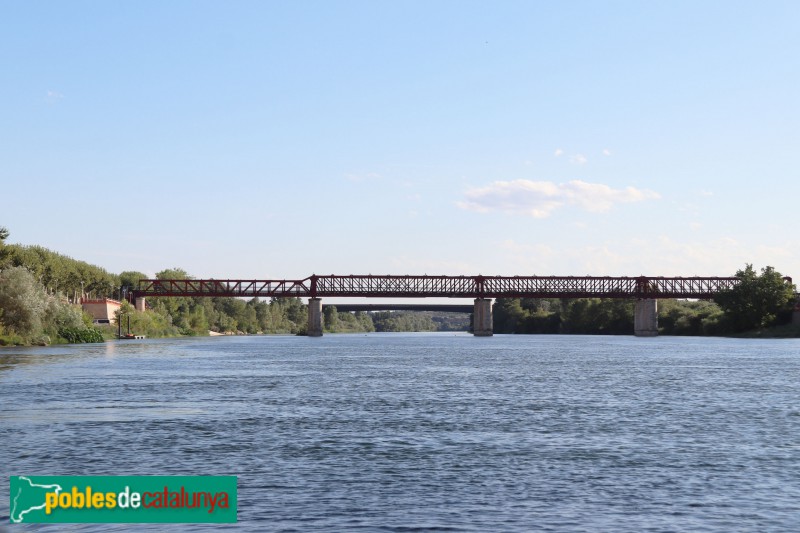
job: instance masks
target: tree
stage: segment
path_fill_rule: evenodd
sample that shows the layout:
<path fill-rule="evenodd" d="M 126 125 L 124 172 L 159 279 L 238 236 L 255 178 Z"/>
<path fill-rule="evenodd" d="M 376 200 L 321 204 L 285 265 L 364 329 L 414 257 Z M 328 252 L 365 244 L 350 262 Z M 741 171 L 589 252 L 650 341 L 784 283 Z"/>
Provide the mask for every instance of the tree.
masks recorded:
<path fill-rule="evenodd" d="M 25 339 L 30 340 L 40 336 L 43 332 L 43 320 L 47 307 L 47 299 L 43 289 L 30 272 L 23 267 L 13 267 L 0 272 L 0 307 L 3 311 L 2 320 L 5 327 Z"/>
<path fill-rule="evenodd" d="M 499 333 L 522 333 L 521 328 L 522 322 L 529 316 L 529 312 L 522 308 L 520 299 L 516 298 L 512 299 L 498 298 L 494 306 L 493 311 L 494 332 Z"/>
<path fill-rule="evenodd" d="M 194 279 L 184 270 L 178 267 L 171 269 L 166 269 L 156 273 L 156 278 L 160 280 L 179 279 L 179 280 L 188 279 Z"/>
<path fill-rule="evenodd" d="M 331 305 L 324 308 L 323 313 L 323 321 L 325 330 L 331 332 L 337 332 L 339 324 L 339 315 L 337 311 L 335 306 Z"/>
<path fill-rule="evenodd" d="M 83 314 L 77 306 L 70 305 L 59 298 L 47 294 L 45 289 L 25 267 L 18 266 L 5 269 L 0 274 L 0 329 L 18 337 L 12 342 L 29 344 L 33 342 L 39 344 L 48 344 L 52 338 L 61 338 L 70 342 L 97 342 L 103 338 L 91 325 L 91 320 Z"/>
<path fill-rule="evenodd" d="M 740 332 L 767 327 L 776 324 L 783 315 L 788 315 L 794 302 L 796 287 L 770 266 L 761 269 L 761 275 L 758 275 L 751 264 L 747 264 L 745 270 L 738 270 L 736 276 L 740 281 L 736 286 L 717 295 L 714 300 L 722 309 L 728 322 L 734 331 Z"/>
<path fill-rule="evenodd" d="M 598 305 L 598 299 L 576 299 L 565 302 L 564 322 L 562 326 L 565 333 L 584 334 L 592 334 L 597 333 L 597 326 L 592 309 Z"/>
<path fill-rule="evenodd" d="M 10 234 L 7 228 L 0 226 L 0 246 L 2 245 L 4 241 L 8 238 Z"/>
<path fill-rule="evenodd" d="M 143 273 L 136 271 L 125 271 L 119 274 L 120 293 L 120 298 L 125 299 L 128 294 L 138 288 L 140 278 L 141 279 L 148 279 L 148 276 Z"/>
<path fill-rule="evenodd" d="M 140 279 L 148 279 L 148 276 L 141 272 L 135 271 L 125 271 L 119 274 L 120 285 L 127 288 L 131 289 L 135 289 L 138 287 Z"/>

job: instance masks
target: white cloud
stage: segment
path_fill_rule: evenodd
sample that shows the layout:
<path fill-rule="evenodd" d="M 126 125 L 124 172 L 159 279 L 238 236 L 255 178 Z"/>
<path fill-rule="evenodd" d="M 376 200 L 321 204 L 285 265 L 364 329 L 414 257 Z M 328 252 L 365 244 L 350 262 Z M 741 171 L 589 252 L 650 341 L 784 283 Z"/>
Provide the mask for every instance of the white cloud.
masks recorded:
<path fill-rule="evenodd" d="M 563 155 L 564 153 L 564 152 L 561 148 L 555 150 L 554 155 L 555 157 L 559 157 Z"/>
<path fill-rule="evenodd" d="M 656 192 L 628 187 L 624 189 L 614 189 L 607 185 L 589 183 L 579 180 L 574 180 L 567 183 L 557 184 L 546 181 L 520 180 L 510 181 L 496 181 L 484 187 L 468 189 L 465 193 L 465 200 L 457 202 L 458 208 L 484 213 L 496 211 L 531 216 L 535 218 L 546 218 L 555 210 L 566 205 L 574 205 L 591 212 L 604 212 L 610 210 L 615 204 L 637 202 L 661 197 Z"/>
<path fill-rule="evenodd" d="M 565 186 L 566 193 L 572 201 L 588 211 L 595 212 L 604 212 L 610 210 L 615 203 L 629 203 L 638 202 L 650 199 L 657 199 L 661 196 L 656 192 L 644 189 L 638 189 L 629 186 L 623 189 L 614 189 L 607 185 L 587 183 L 580 180 L 572 180 Z"/>
<path fill-rule="evenodd" d="M 45 101 L 49 104 L 54 104 L 63 99 L 64 95 L 56 91 L 52 90 L 48 90 L 45 97 Z"/>
<path fill-rule="evenodd" d="M 611 151 L 608 149 L 603 149 L 602 153 L 603 153 L 604 156 L 609 156 L 611 155 Z"/>
<path fill-rule="evenodd" d="M 570 161 L 570 162 L 574 164 L 582 165 L 587 164 L 588 160 L 585 155 L 579 154 L 578 154 L 571 156 Z"/>

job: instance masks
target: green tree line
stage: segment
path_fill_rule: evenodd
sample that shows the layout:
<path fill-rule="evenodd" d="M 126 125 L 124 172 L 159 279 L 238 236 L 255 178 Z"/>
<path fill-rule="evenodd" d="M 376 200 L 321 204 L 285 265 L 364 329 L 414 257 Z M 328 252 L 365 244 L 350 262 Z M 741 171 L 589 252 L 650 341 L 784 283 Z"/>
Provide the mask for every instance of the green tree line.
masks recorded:
<path fill-rule="evenodd" d="M 119 297 L 120 278 L 99 267 L 49 250 L 40 246 L 4 245 L 0 248 L 0 270 L 15 267 L 22 267 L 29 271 L 47 294 L 60 295 L 72 303 L 78 303 L 82 296 L 95 297 Z"/>
<path fill-rule="evenodd" d="M 51 342 L 94 342 L 102 340 L 102 336 L 111 337 L 117 332 L 115 327 L 93 327 L 89 316 L 84 314 L 77 305 L 82 298 L 104 298 L 121 299 L 137 286 L 139 279 L 150 278 L 141 272 L 131 271 L 113 274 L 100 267 L 57 253 L 40 246 L 27 246 L 4 243 L 10 234 L 6 228 L 0 226 L 0 344 L 47 344 Z M 121 325 L 127 330 L 129 323 L 132 332 L 152 337 L 187 335 L 208 335 L 209 331 L 240 333 L 279 333 L 296 334 L 305 332 L 307 321 L 306 306 L 297 298 L 274 299 L 268 302 L 255 299 L 248 302 L 234 298 L 149 298 L 146 312 L 134 312 L 133 307 L 124 300 L 119 314 Z M 158 279 L 185 279 L 190 277 L 183 269 L 165 269 L 157 274 Z"/>
<path fill-rule="evenodd" d="M 50 273 L 43 268 L 28 268 L 28 266 L 41 267 L 51 255 L 50 251 L 37 247 L 26 248 L 4 244 L 10 233 L 5 227 L 0 227 L 0 344 L 15 344 L 26 345 L 33 344 L 46 345 L 52 342 L 96 342 L 102 340 L 102 336 L 95 328 L 91 327 L 91 317 L 86 316 L 78 307 L 70 304 L 68 300 L 57 296 L 57 291 L 51 291 L 42 283 L 42 279 Z"/>
<path fill-rule="evenodd" d="M 8 230 L 0 226 L 0 343 L 45 344 L 52 342 L 82 342 L 99 340 L 100 332 L 76 305 L 81 297 L 121 299 L 148 275 L 134 271 L 113 274 L 100 267 L 36 246 L 7 245 Z M 210 332 L 229 333 L 303 334 L 307 326 L 307 308 L 299 298 L 274 298 L 270 300 L 226 298 L 148 297 L 148 310 L 137 312 L 125 301 L 120 311 L 120 322 L 126 330 L 129 322 L 133 333 L 154 337 L 188 335 L 206 335 Z M 723 335 L 755 330 L 788 323 L 791 319 L 796 288 L 771 267 L 763 268 L 760 274 L 749 265 L 735 274 L 741 281 L 734 289 L 718 295 L 714 301 L 659 300 L 659 333 L 678 335 Z M 494 329 L 496 333 L 630 334 L 633 329 L 634 301 L 612 299 L 498 299 L 494 307 Z M 438 316 L 431 313 L 403 312 L 342 313 L 329 305 L 324 312 L 324 330 L 329 332 L 412 331 L 447 331 L 465 329 L 465 317 Z M 181 268 L 172 268 L 155 274 L 158 279 L 190 279 L 190 275 Z M 107 327 L 101 331 L 109 338 L 115 333 L 115 328 Z"/>

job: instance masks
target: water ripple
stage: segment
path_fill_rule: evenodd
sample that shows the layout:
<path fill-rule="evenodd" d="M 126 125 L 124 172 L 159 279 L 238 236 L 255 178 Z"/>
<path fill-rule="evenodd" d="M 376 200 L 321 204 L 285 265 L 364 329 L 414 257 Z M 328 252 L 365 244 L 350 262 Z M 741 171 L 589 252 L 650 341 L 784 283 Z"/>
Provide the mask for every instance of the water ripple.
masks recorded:
<path fill-rule="evenodd" d="M 497 336 L 480 343 L 467 335 L 331 335 L 323 338 L 253 337 L 152 341 L 0 351 L 0 426 L 2 475 L 35 474 L 239 475 L 239 522 L 232 529 L 252 531 L 549 531 L 712 532 L 749 531 L 797 532 L 800 528 L 800 343 L 793 341 L 613 337 Z M 130 525 L 72 525 L 74 531 L 125 531 Z M 8 517 L 8 485 L 0 483 L 0 520 Z M 185 530 L 187 526 L 144 526 L 135 530 Z M 192 530 L 215 531 L 218 527 L 195 525 Z M 62 528 L 41 526 L 28 528 L 46 531 Z"/>

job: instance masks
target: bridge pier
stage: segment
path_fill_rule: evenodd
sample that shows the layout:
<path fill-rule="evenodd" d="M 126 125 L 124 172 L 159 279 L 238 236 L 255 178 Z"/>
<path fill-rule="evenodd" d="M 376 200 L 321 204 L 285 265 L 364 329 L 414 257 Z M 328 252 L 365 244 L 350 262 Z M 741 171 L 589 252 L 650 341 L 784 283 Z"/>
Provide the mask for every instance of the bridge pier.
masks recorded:
<path fill-rule="evenodd" d="M 478 298 L 474 300 L 473 327 L 473 336 L 493 336 L 492 299 Z"/>
<path fill-rule="evenodd" d="M 323 334 L 322 317 L 323 319 L 322 306 L 322 302 L 320 298 L 309 298 L 308 307 L 308 316 L 307 335 L 311 337 L 321 337 Z"/>
<path fill-rule="evenodd" d="M 658 336 L 658 326 L 657 303 L 657 299 L 640 299 L 636 300 L 634 316 L 634 332 L 635 336 L 648 337 Z"/>
<path fill-rule="evenodd" d="M 135 310 L 140 312 L 144 312 L 146 308 L 145 299 L 145 297 L 139 297 L 135 299 L 134 306 L 135 306 Z"/>

